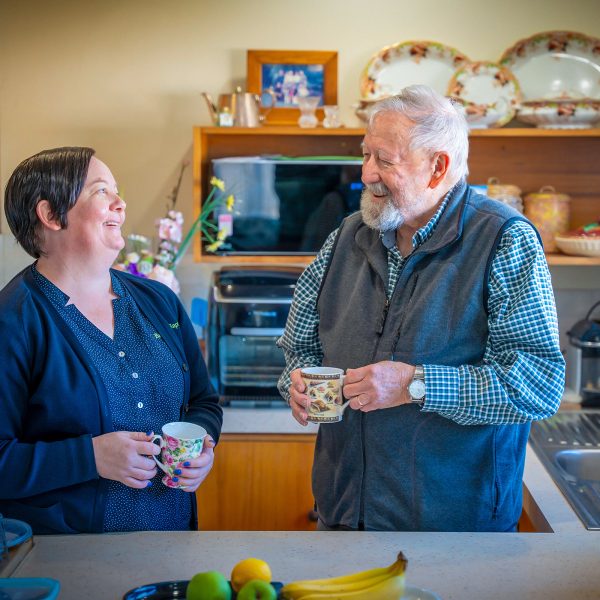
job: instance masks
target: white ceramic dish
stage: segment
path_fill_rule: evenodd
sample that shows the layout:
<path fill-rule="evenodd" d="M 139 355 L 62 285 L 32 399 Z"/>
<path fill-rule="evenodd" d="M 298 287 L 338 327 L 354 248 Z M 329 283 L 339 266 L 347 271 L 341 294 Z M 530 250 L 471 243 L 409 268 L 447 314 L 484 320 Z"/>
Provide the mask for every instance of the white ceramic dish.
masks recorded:
<path fill-rule="evenodd" d="M 442 600 L 439 596 L 430 591 L 415 586 L 407 585 L 406 584 L 404 593 L 401 598 L 401 600 Z"/>
<path fill-rule="evenodd" d="M 563 253 L 571 255 L 580 256 L 600 257 L 600 238 L 586 237 L 583 236 L 579 237 L 557 236 L 554 237 L 556 245 Z"/>
<path fill-rule="evenodd" d="M 514 116 L 521 99 L 519 84 L 514 75 L 507 69 L 496 63 L 485 61 L 478 61 L 465 64 L 454 73 L 447 90 L 448 95 L 460 101 L 465 111 L 465 115 L 471 128 L 500 127 L 509 122 Z"/>
<path fill-rule="evenodd" d="M 531 102 L 523 104 L 517 111 L 518 120 L 526 123 L 535 125 L 540 128 L 555 129 L 583 129 L 593 127 L 600 119 L 600 101 L 583 101 L 581 102 Z"/>
<path fill-rule="evenodd" d="M 440 43 L 428 41 L 407 41 L 385 47 L 371 58 L 361 74 L 360 81 L 361 98 L 365 100 L 373 100 L 399 93 L 404 87 L 414 84 L 427 84 L 441 94 L 445 94 L 450 80 L 454 72 L 469 61 L 467 57 L 455 49 Z"/>
<path fill-rule="evenodd" d="M 524 100 L 569 100 L 600 99 L 600 39 L 590 37 L 581 33 L 564 31 L 550 31 L 536 34 L 520 41 L 504 52 L 499 62 L 502 66 L 509 68 L 519 81 Z"/>

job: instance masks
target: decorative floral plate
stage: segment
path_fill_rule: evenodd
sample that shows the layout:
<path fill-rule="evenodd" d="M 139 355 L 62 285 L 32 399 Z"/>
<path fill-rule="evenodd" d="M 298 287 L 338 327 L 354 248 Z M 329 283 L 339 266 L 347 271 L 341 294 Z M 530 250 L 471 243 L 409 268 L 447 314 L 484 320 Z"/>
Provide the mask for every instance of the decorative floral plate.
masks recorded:
<path fill-rule="evenodd" d="M 456 70 L 468 62 L 468 58 L 457 50 L 453 48 L 437 42 L 425 41 L 407 41 L 385 47 L 372 57 L 361 74 L 360 81 L 361 98 L 365 100 L 375 100 L 399 93 L 404 87 L 414 84 L 424 84 L 428 85 L 440 93 L 445 94 L 450 79 Z"/>
<path fill-rule="evenodd" d="M 447 90 L 447 95 L 459 100 L 464 108 L 466 118 L 471 128 L 500 127 L 509 122 L 514 116 L 521 99 L 519 84 L 513 74 L 508 69 L 492 62 L 478 61 L 465 64 L 454 73 Z"/>
<path fill-rule="evenodd" d="M 517 119 L 523 122 L 535 125 L 540 128 L 553 129 L 582 129 L 589 128 L 600 121 L 600 100 L 598 101 L 584 101 L 548 102 L 544 101 L 524 103 L 517 111 Z"/>
<path fill-rule="evenodd" d="M 536 34 L 520 41 L 504 52 L 499 62 L 503 66 L 509 68 L 518 79 L 524 101 L 600 99 L 600 39 L 590 37 L 581 33 L 564 31 L 551 31 Z"/>

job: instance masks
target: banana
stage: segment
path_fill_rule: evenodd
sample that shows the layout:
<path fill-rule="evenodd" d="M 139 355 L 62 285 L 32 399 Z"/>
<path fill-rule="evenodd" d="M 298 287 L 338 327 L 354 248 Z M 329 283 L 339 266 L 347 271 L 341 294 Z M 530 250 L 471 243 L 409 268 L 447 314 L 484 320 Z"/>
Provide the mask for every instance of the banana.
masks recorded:
<path fill-rule="evenodd" d="M 404 589 L 404 574 L 407 562 L 402 552 L 400 552 L 395 562 L 388 567 L 378 568 L 333 578 L 297 581 L 286 585 L 282 588 L 280 597 L 284 600 L 303 600 L 345 598 L 354 600 L 372 598 L 371 594 L 375 594 L 382 600 L 386 598 L 400 598 L 401 594 L 396 596 L 394 590 L 396 588 Z"/>
<path fill-rule="evenodd" d="M 400 600 L 404 592 L 405 586 L 405 575 L 392 575 L 369 587 L 359 590 L 335 593 L 319 593 L 302 596 L 302 600 Z"/>

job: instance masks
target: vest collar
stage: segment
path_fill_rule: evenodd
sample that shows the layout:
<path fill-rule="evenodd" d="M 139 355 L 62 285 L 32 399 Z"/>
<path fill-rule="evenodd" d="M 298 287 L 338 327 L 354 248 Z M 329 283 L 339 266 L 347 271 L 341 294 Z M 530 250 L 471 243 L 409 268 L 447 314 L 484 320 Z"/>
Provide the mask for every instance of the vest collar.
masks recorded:
<path fill-rule="evenodd" d="M 415 253 L 434 253 L 456 241 L 462 235 L 464 216 L 464 207 L 470 195 L 470 189 L 464 179 L 457 183 L 451 191 L 447 204 L 431 236 L 417 249 Z M 388 272 L 387 251 L 378 233 L 361 222 L 355 234 L 355 241 L 357 245 L 365 254 L 373 269 L 386 281 Z"/>

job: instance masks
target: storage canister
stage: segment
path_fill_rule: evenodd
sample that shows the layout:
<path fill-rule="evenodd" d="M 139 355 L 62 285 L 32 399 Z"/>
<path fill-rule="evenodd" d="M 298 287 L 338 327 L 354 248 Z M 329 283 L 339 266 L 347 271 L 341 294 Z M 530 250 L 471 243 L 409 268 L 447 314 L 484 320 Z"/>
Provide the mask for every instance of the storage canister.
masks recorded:
<path fill-rule="evenodd" d="M 513 207 L 520 212 L 523 213 L 523 206 L 521 196 L 521 190 L 518 186 L 511 184 L 501 184 L 497 177 L 489 177 L 487 184 L 487 193 L 488 197 L 498 200 Z"/>
<path fill-rule="evenodd" d="M 543 186 L 539 192 L 527 194 L 524 199 L 525 209 L 524 214 L 534 225 L 538 230 L 541 236 L 543 243 L 545 252 L 557 252 L 557 247 L 554 239 L 554 235 L 564 233 L 569 229 L 570 211 L 570 197 L 565 194 L 557 193 L 553 186 Z"/>

